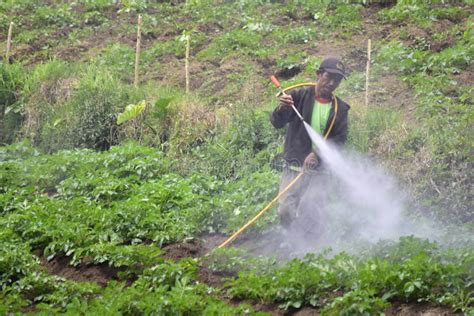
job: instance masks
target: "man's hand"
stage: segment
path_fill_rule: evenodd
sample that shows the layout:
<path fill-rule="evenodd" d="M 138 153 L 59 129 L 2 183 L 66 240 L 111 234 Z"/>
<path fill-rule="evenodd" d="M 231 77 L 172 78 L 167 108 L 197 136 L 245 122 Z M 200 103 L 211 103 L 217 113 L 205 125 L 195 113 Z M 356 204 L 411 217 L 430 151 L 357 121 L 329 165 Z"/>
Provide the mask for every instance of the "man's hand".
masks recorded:
<path fill-rule="evenodd" d="M 279 100 L 282 105 L 290 107 L 294 105 L 294 102 L 292 96 L 288 94 L 282 94 L 279 99 Z"/>
<path fill-rule="evenodd" d="M 318 159 L 315 153 L 313 152 L 311 152 L 305 159 L 303 166 L 304 169 L 307 170 L 311 170 L 315 168 L 316 167 L 318 163 Z"/>

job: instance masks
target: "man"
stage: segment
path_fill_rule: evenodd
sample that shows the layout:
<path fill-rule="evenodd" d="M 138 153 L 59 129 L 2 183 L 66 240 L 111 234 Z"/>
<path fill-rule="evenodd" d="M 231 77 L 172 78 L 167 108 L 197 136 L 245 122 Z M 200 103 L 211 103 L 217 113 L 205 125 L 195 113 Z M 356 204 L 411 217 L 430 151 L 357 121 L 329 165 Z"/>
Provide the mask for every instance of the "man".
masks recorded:
<path fill-rule="evenodd" d="M 292 91 L 288 94 L 280 96 L 280 104 L 271 114 L 270 121 L 275 128 L 282 128 L 288 123 L 283 156 L 285 163 L 282 179 L 280 185 L 280 192 L 302 171 L 306 172 L 291 189 L 285 193 L 281 199 L 278 211 L 281 223 L 285 228 L 289 228 L 295 219 L 305 211 L 310 213 L 305 214 L 312 218 L 307 221 L 303 219 L 306 225 L 311 225 L 310 230 L 321 230 L 321 205 L 324 205 L 325 196 L 324 192 L 327 179 L 327 173 L 324 169 L 309 136 L 306 131 L 303 124 L 293 109 L 292 104 L 300 112 L 306 122 L 310 124 L 315 131 L 324 136 L 328 133 L 327 140 L 338 145 L 344 145 L 347 138 L 349 105 L 333 95 L 333 91 L 338 87 L 341 81 L 345 76 L 345 67 L 339 59 L 331 57 L 323 61 L 316 73 L 316 87 L 307 87 Z M 309 197 L 303 201 L 302 198 L 310 186 L 313 189 Z M 338 111 L 334 119 L 336 100 L 337 98 Z M 335 124 L 330 129 L 333 119 Z"/>

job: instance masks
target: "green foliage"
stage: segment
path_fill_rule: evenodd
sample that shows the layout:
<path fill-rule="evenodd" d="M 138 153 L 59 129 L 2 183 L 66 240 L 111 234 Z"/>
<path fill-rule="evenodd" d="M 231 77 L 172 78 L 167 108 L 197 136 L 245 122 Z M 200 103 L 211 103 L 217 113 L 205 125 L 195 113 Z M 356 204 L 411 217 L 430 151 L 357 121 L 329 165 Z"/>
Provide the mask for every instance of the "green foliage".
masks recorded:
<path fill-rule="evenodd" d="M 23 134 L 45 151 L 54 151 L 65 148 L 84 147 L 98 149 L 106 149 L 120 141 L 116 115 L 129 103 L 143 100 L 143 91 L 122 83 L 112 74 L 102 67 L 92 66 L 82 69 L 58 60 L 54 60 L 50 62 L 36 67 L 32 75 L 25 83 L 23 90 L 23 97 L 17 102 L 11 106 L 13 110 L 24 114 L 27 122 L 24 126 Z"/>
<path fill-rule="evenodd" d="M 423 64 L 425 58 L 428 53 L 424 51 L 413 50 L 409 48 L 403 46 L 403 44 L 397 41 L 392 41 L 382 47 L 382 48 L 378 54 L 376 60 L 393 71 L 399 72 L 403 74 L 417 73 L 423 70 L 424 62 Z"/>
<path fill-rule="evenodd" d="M 334 11 L 329 14 L 328 19 L 324 21 L 329 29 L 336 29 L 340 31 L 343 35 L 348 36 L 357 32 L 360 33 L 362 32 L 362 21 L 361 12 L 363 8 L 361 5 L 337 5 Z"/>
<path fill-rule="evenodd" d="M 282 38 L 283 42 L 289 44 L 302 44 L 307 43 L 315 39 L 316 35 L 316 29 L 310 27 L 304 26 L 299 26 L 301 27 L 296 27 L 289 29 L 289 30 L 285 28 L 284 31 Z"/>
<path fill-rule="evenodd" d="M 54 26 L 59 27 L 72 26 L 74 19 L 73 14 L 69 5 L 65 4 L 60 6 L 53 7 L 47 6 L 40 6 L 36 9 L 35 14 L 35 21 L 34 21 L 37 26 Z"/>
<path fill-rule="evenodd" d="M 0 62 L 0 121 L 1 119 L 0 128 L 0 143 L 12 143 L 20 126 L 21 118 L 18 109 L 13 106 L 14 103 L 18 101 L 18 92 L 22 87 L 25 80 L 23 67 L 19 65 L 10 65 Z"/>
<path fill-rule="evenodd" d="M 68 105 L 72 111 L 73 115 L 70 119 L 71 127 L 69 134 L 72 139 L 72 143 L 74 147 L 84 147 L 100 149 L 106 149 L 118 142 L 116 134 L 116 114 L 122 100 L 127 100 L 126 92 L 118 90 L 119 82 L 103 69 L 91 68 L 90 67 L 78 84 Z"/>
<path fill-rule="evenodd" d="M 113 43 L 105 48 L 100 54 L 97 58 L 96 62 L 100 67 L 104 66 L 112 73 L 120 78 L 126 82 L 132 82 L 133 80 L 134 73 L 135 51 L 132 47 L 118 43 Z"/>
<path fill-rule="evenodd" d="M 353 119 L 349 127 L 349 131 L 348 140 L 349 144 L 359 152 L 370 152 L 372 146 L 377 146 L 385 132 L 391 130 L 392 128 L 400 123 L 400 115 L 398 111 L 389 108 L 370 106 L 366 109 L 361 109 L 362 105 L 355 105 L 351 110 Z"/>
<path fill-rule="evenodd" d="M 185 54 L 185 43 L 179 40 L 179 36 L 175 38 L 170 40 L 164 41 L 158 41 L 148 50 L 143 53 L 143 58 L 145 65 L 148 63 L 152 64 L 155 61 L 165 56 L 174 56 L 178 57 L 183 58 Z M 199 43 L 199 35 L 191 37 L 190 45 L 191 49 Z"/>
<path fill-rule="evenodd" d="M 467 288 L 472 281 L 472 268 L 468 265 L 473 259 L 472 250 L 461 249 L 456 251 L 454 257 L 452 252 L 440 250 L 435 244 L 409 237 L 405 237 L 390 247 L 379 245 L 366 258 L 355 258 L 342 253 L 330 259 L 323 256 L 308 255 L 303 259 L 294 259 L 280 267 L 276 267 L 264 272 L 253 270 L 241 272 L 237 278 L 228 281 L 229 293 L 235 298 L 280 302 L 284 308 L 293 307 L 299 308 L 304 305 L 323 306 L 325 314 L 353 314 L 364 315 L 380 313 L 388 306 L 387 300 L 447 302 L 454 308 L 467 311 L 470 303 L 466 299 Z M 344 291 L 344 295 L 335 299 L 331 302 L 328 298 L 336 291 Z M 383 258 L 377 258 L 377 252 Z M 456 265 L 455 260 L 461 260 Z M 384 254 L 379 253 L 381 248 Z"/>
<path fill-rule="evenodd" d="M 457 21 L 463 17 L 466 13 L 461 8 L 448 6 L 434 9 L 432 9 L 430 4 L 426 3 L 407 1 L 398 1 L 396 5 L 390 8 L 381 10 L 378 14 L 380 19 L 384 22 L 397 23 L 404 23 L 413 22 L 419 26 L 425 28 L 429 28 L 433 23 L 439 19 L 448 19 L 452 21 Z"/>
<path fill-rule="evenodd" d="M 275 193 L 276 174 L 269 172 L 256 173 L 237 182 L 225 183 L 210 177 L 197 174 L 184 177 L 169 172 L 172 165 L 161 152 L 154 149 L 130 144 L 114 148 L 105 153 L 97 153 L 87 150 L 70 152 L 62 151 L 50 156 L 40 156 L 26 146 L 12 146 L 5 150 L 7 158 L 21 150 L 23 155 L 33 154 L 30 158 L 2 163 L 0 203 L 6 215 L 0 220 L 6 227 L 10 227 L 25 240 L 29 240 L 35 248 L 44 248 L 45 255 L 52 257 L 62 253 L 72 257 L 72 263 L 79 263 L 83 257 L 91 257 L 96 262 L 122 265 L 141 253 L 143 249 L 129 250 L 120 244 L 126 243 L 137 244 L 147 241 L 155 242 L 158 246 L 183 240 L 201 231 L 215 232 L 236 230 L 262 207 Z M 273 220 L 274 216 L 259 223 L 255 228 L 259 230 Z M 127 256 L 120 259 L 120 254 Z"/>
<path fill-rule="evenodd" d="M 328 305 L 322 310 L 321 315 L 384 315 L 385 308 L 389 307 L 389 303 L 382 298 L 376 297 L 370 291 L 359 289 L 347 293 L 342 296 L 335 299 L 332 303 Z"/>
<path fill-rule="evenodd" d="M 0 287 L 3 287 L 27 275 L 36 269 L 39 264 L 38 260 L 31 254 L 29 245 L 21 242 L 17 235 L 8 229 L 4 229 L 0 234 L 0 240 L 3 246 L 0 252 Z"/>
<path fill-rule="evenodd" d="M 236 29 L 218 37 L 206 48 L 198 53 L 197 57 L 201 59 L 222 59 L 236 53 L 240 53 L 246 55 L 255 56 L 258 54 L 262 37 L 259 33 L 250 31 L 248 30 Z"/>
<path fill-rule="evenodd" d="M 77 2 L 84 5 L 87 11 L 101 11 L 108 8 L 109 7 L 117 2 L 116 0 L 81 0 L 77 1 Z"/>
<path fill-rule="evenodd" d="M 132 11 L 141 12 L 146 10 L 148 6 L 148 0 L 120 0 L 120 4 L 121 3 L 123 7 L 122 7 L 121 11 L 128 12 Z"/>
<path fill-rule="evenodd" d="M 119 114 L 117 118 L 117 124 L 119 125 L 130 120 L 134 119 L 142 113 L 146 107 L 146 103 L 145 100 L 143 100 L 136 104 L 131 104 L 126 106 L 125 111 Z"/>
<path fill-rule="evenodd" d="M 272 268 L 276 264 L 276 260 L 264 257 L 253 257 L 252 255 L 241 249 L 235 248 L 222 248 L 214 250 L 207 258 L 206 257 L 204 263 L 213 271 L 225 275 L 235 275 L 239 272 L 246 270 L 250 270 L 255 269 L 261 271 L 265 271 Z"/>
<path fill-rule="evenodd" d="M 247 103 L 246 105 L 239 105 L 234 113 L 230 113 L 233 117 L 229 126 L 224 126 L 222 130 L 217 131 L 216 136 L 194 150 L 191 157 L 193 162 L 192 166 L 205 173 L 213 175 L 221 178 L 237 178 L 260 169 L 264 164 L 268 166 L 271 160 L 275 155 L 279 145 L 276 139 L 277 132 L 274 129 L 268 122 L 268 113 L 252 109 Z"/>
<path fill-rule="evenodd" d="M 446 193 L 435 197 L 426 198 L 425 203 L 434 206 L 433 215 L 439 218 L 467 222 L 472 221 L 472 216 L 470 199 L 465 197 L 471 195 L 465 189 L 464 185 L 472 174 L 466 164 L 469 148 L 466 144 L 470 143 L 469 137 L 465 133 L 473 114 L 469 106 L 472 95 L 467 88 L 459 88 L 459 83 L 453 80 L 453 75 L 465 71 L 472 63 L 473 46 L 471 32 L 467 29 L 458 43 L 454 46 L 443 50 L 439 53 L 419 50 L 406 47 L 399 42 L 393 41 L 384 46 L 380 51 L 376 61 L 383 64 L 389 69 L 403 75 L 403 80 L 415 89 L 417 100 L 417 113 L 418 119 L 423 121 L 421 130 L 418 126 L 418 131 L 409 135 L 401 143 L 398 149 L 400 155 L 413 155 L 422 145 L 429 146 L 433 157 L 433 161 L 424 181 L 417 179 L 419 183 L 450 183 L 449 188 L 445 187 Z"/>

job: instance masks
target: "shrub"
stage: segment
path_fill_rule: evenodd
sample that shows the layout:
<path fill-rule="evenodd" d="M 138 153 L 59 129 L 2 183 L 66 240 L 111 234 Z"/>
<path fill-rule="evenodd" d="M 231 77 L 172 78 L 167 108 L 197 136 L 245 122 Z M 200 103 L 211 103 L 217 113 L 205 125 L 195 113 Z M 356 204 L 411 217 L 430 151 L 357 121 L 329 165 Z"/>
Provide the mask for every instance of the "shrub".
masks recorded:
<path fill-rule="evenodd" d="M 254 109 L 247 104 L 241 105 L 234 112 L 230 114 L 233 118 L 228 126 L 220 126 L 215 132 L 215 136 L 209 138 L 207 142 L 199 146 L 194 149 L 191 156 L 184 161 L 186 167 L 185 172 L 189 172 L 189 166 L 193 166 L 193 168 L 205 173 L 210 174 L 222 179 L 229 178 L 237 178 L 260 169 L 266 165 L 268 166 L 276 154 L 280 144 L 278 141 L 278 133 L 269 122 L 269 114 L 263 111 Z"/>
<path fill-rule="evenodd" d="M 0 143 L 11 143 L 16 137 L 16 135 L 19 131 L 19 127 L 21 123 L 21 119 L 20 108 L 14 105 L 19 100 L 19 92 L 21 89 L 24 82 L 24 69 L 18 65 L 10 65 L 0 62 Z"/>
<path fill-rule="evenodd" d="M 118 142 L 116 119 L 116 114 L 119 108 L 123 107 L 126 103 L 127 97 L 125 89 L 118 89 L 121 85 L 113 76 L 104 69 L 90 67 L 85 73 L 78 83 L 77 87 L 73 92 L 67 105 L 71 111 L 70 115 L 67 119 L 69 122 L 68 126 L 63 126 L 68 130 L 66 133 L 71 139 L 72 146 L 100 149 L 107 149 Z"/>

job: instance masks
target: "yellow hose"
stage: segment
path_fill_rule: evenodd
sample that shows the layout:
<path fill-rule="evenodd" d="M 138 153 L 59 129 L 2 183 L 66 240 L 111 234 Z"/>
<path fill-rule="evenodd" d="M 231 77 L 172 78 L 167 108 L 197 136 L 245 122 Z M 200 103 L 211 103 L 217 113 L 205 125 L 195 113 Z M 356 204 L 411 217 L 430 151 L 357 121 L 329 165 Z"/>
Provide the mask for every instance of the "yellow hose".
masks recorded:
<path fill-rule="evenodd" d="M 286 92 L 293 89 L 305 86 L 316 86 L 316 83 L 312 83 L 308 82 L 309 83 L 302 83 L 293 85 L 282 90 L 285 92 Z"/>
<path fill-rule="evenodd" d="M 218 246 L 218 248 L 222 248 L 232 241 L 246 229 L 259 219 L 273 204 L 295 184 L 304 173 L 305 172 L 300 172 L 289 184 L 286 188 L 279 193 L 269 204 L 265 207 L 252 219 L 248 222 L 230 237 L 228 239 Z"/>
<path fill-rule="evenodd" d="M 218 246 L 219 249 L 224 247 L 231 242 L 237 237 L 245 230 L 256 222 L 271 206 L 297 182 L 302 176 L 305 173 L 302 171 L 281 191 L 280 191 L 278 195 L 253 218 L 243 226 L 231 236 Z M 327 132 L 324 136 L 324 140 L 326 140 L 333 128 L 338 112 L 338 103 L 337 99 L 333 94 L 333 99 L 335 104 L 334 115 Z M 305 86 L 316 85 L 312 83 L 302 83 L 304 84 L 299 84 L 291 86 L 282 91 L 287 91 L 298 87 Z"/>

